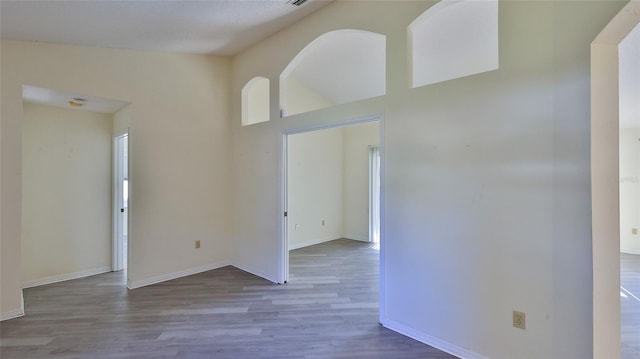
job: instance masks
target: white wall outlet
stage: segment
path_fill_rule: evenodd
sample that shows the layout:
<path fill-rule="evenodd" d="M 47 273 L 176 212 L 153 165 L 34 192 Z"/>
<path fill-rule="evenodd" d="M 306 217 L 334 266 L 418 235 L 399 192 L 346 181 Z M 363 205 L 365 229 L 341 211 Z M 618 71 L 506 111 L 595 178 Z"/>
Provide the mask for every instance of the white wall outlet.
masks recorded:
<path fill-rule="evenodd" d="M 300 225 L 299 224 L 295 224 L 295 231 L 298 231 L 300 229 Z"/>

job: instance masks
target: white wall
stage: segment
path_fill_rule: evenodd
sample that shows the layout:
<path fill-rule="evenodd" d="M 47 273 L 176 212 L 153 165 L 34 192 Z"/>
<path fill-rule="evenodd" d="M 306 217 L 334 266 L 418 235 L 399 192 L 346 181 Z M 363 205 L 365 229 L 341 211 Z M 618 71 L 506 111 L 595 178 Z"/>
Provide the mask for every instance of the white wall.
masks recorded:
<path fill-rule="evenodd" d="M 332 129 L 296 134 L 288 136 L 288 152 L 289 156 L 288 177 L 289 185 L 288 200 L 289 249 L 295 249 L 343 237 L 343 159 L 344 155 L 343 144 L 343 128 Z"/>
<path fill-rule="evenodd" d="M 23 204 L 22 209 L 22 282 L 26 285 L 34 284 L 47 278 L 91 271 L 109 271 L 111 267 L 111 185 L 112 119 L 111 115 L 25 103 L 23 108 L 22 171 Z"/>
<path fill-rule="evenodd" d="M 384 112 L 385 196 L 383 244 L 386 265 L 381 281 L 385 287 L 381 317 L 383 324 L 466 357 L 477 355 L 495 358 L 592 358 L 593 341 L 590 167 L 590 43 L 622 6 L 624 2 L 500 2 L 500 70 L 410 90 L 407 85 L 406 26 L 432 4 L 425 2 L 335 2 L 233 58 L 232 93 L 237 93 L 246 81 L 259 74 L 274 79 L 305 45 L 325 32 L 342 28 L 359 28 L 387 35 L 387 96 L 276 120 L 258 130 L 241 129 L 238 97 L 232 98 L 234 145 L 235 206 L 236 220 L 235 257 L 261 275 L 273 280 L 279 279 L 280 199 L 280 134 L 289 129 L 327 124 L 349 118 Z M 511 316 L 514 309 L 527 312 L 527 330 L 512 328 Z M 279 117 L 272 108 L 272 119 Z"/>
<path fill-rule="evenodd" d="M 620 129 L 620 249 L 622 253 L 640 254 L 640 232 L 632 233 L 632 229 L 640 230 L 640 128 L 628 128 L 626 129 Z"/>
<path fill-rule="evenodd" d="M 22 85 L 30 85 L 68 92 L 123 100 L 131 103 L 113 126 L 130 121 L 131 200 L 130 207 L 130 254 L 129 279 L 131 285 L 137 286 L 226 264 L 231 261 L 232 222 L 231 135 L 228 115 L 230 59 L 209 56 L 109 49 L 2 40 L 1 47 L 1 197 L 1 312 L 3 318 L 21 314 L 21 237 L 22 190 L 21 185 Z M 202 240 L 202 249 L 194 249 L 194 240 Z"/>
<path fill-rule="evenodd" d="M 379 145 L 380 139 L 380 127 L 378 123 L 344 127 L 344 157 L 343 208 L 344 218 L 343 233 L 345 238 L 364 241 L 368 241 L 369 235 L 369 145 Z"/>
<path fill-rule="evenodd" d="M 289 76 L 284 81 L 284 85 L 286 88 L 284 100 L 282 107 L 285 117 L 296 114 L 315 110 L 332 106 L 334 104 L 316 91 L 307 86 L 293 76 Z"/>
<path fill-rule="evenodd" d="M 369 195 L 368 191 L 369 161 L 369 145 L 378 145 L 380 136 L 378 123 L 365 124 L 296 134 L 288 136 L 289 164 L 289 203 L 288 210 L 289 222 L 289 249 L 294 249 L 340 238 L 368 241 L 369 220 L 368 215 Z"/>

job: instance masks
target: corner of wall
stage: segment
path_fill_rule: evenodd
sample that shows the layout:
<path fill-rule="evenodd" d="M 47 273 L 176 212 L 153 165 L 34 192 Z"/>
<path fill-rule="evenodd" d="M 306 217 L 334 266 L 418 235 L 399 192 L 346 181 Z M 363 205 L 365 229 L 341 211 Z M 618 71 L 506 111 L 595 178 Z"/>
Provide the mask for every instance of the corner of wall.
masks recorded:
<path fill-rule="evenodd" d="M 20 290 L 20 301 L 21 303 L 20 308 L 8 311 L 4 313 L 0 313 L 0 321 L 4 321 L 6 320 L 13 319 L 24 316 L 25 315 L 24 304 L 24 299 L 23 290 Z"/>

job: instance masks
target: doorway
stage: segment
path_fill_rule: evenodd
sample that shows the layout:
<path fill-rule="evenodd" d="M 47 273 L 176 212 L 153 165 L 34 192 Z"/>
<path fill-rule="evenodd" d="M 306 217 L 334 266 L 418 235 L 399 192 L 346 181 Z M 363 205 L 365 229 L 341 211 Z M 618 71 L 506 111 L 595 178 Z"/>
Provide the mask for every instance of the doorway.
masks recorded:
<path fill-rule="evenodd" d="M 626 5 L 595 39 L 591 45 L 591 192 L 592 234 L 593 288 L 593 357 L 620 358 L 621 340 L 620 237 L 619 166 L 619 114 L 620 110 L 619 81 L 619 45 L 640 22 L 640 2 L 631 2 Z"/>
<path fill-rule="evenodd" d="M 282 207 L 283 211 L 280 270 L 280 283 L 289 282 L 289 251 L 341 238 L 364 242 L 368 242 L 376 238 L 379 243 L 384 241 L 380 227 L 380 218 L 384 218 L 382 210 L 383 198 L 379 190 L 377 195 L 371 196 L 370 188 L 383 188 L 383 150 L 380 145 L 382 141 L 382 115 L 374 115 L 341 122 L 336 124 L 284 131 L 283 135 L 282 150 Z M 315 148 L 309 147 L 312 141 L 318 142 L 322 136 L 328 137 L 343 136 L 344 151 L 341 155 L 342 163 L 338 166 L 327 163 L 322 166 L 320 152 L 336 152 L 336 146 L 325 144 Z M 341 131 L 357 131 L 360 124 L 362 129 L 368 125 L 375 126 L 375 133 L 373 140 L 361 136 L 355 141 L 348 140 L 352 135 L 340 135 Z M 340 180 L 344 182 L 338 185 L 335 178 L 317 181 L 316 188 L 301 189 L 300 186 L 307 184 L 332 171 L 341 171 L 345 169 Z M 331 197 L 339 198 L 340 204 L 323 204 L 324 210 L 310 209 L 304 213 L 299 203 L 320 203 Z M 296 143 L 305 143 L 306 152 L 313 154 L 313 159 L 295 151 Z M 383 250 L 378 243 L 380 264 L 380 273 L 384 270 Z M 372 181 L 371 168 L 372 157 L 377 167 L 374 172 L 380 175 Z M 357 213 L 348 219 L 342 219 L 335 212 Z M 350 202 L 358 202 L 358 210 L 351 210 Z M 355 166 L 359 167 L 356 174 L 343 175 L 355 169 Z M 370 220 L 372 215 L 378 219 L 373 227 Z M 329 181 L 333 189 L 319 189 L 326 186 Z M 303 194 L 304 198 L 295 198 L 295 192 Z M 348 148 L 356 145 L 359 149 L 355 152 Z M 299 141 L 301 135 L 311 136 Z M 375 157 L 371 154 L 374 147 L 376 148 Z M 357 156 L 357 165 L 351 165 Z M 336 197 L 334 190 L 342 193 Z M 377 228 L 375 236 L 370 231 Z M 371 211 L 372 205 L 377 208 Z M 359 182 L 354 181 L 357 176 Z"/>
<path fill-rule="evenodd" d="M 128 250 L 129 246 L 128 235 L 128 220 L 129 176 L 129 163 L 128 159 L 129 147 L 129 139 L 128 130 L 117 135 L 114 140 L 114 220 L 113 261 L 113 271 L 117 271 L 126 270 L 128 266 Z"/>

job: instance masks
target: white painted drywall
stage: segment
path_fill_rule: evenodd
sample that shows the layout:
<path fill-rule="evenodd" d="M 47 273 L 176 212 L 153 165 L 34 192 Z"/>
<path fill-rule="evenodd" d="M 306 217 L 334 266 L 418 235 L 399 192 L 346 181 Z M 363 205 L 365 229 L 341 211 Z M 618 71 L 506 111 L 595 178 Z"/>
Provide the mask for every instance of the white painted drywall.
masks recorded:
<path fill-rule="evenodd" d="M 23 109 L 22 156 L 22 183 L 23 195 L 22 218 L 22 282 L 33 282 L 47 278 L 111 267 L 111 205 L 112 115 L 52 107 L 25 102 Z"/>
<path fill-rule="evenodd" d="M 620 249 L 622 253 L 640 254 L 640 235 L 631 233 L 633 228 L 640 232 L 640 128 L 628 128 L 626 129 L 620 129 Z"/>
<path fill-rule="evenodd" d="M 343 129 L 338 128 L 290 135 L 288 139 L 288 183 L 289 187 L 288 200 L 289 249 L 295 249 L 319 243 L 341 238 L 343 233 L 343 160 L 344 156 Z"/>
<path fill-rule="evenodd" d="M 237 93 L 248 80 L 260 73 L 275 79 L 303 47 L 323 33 L 342 28 L 364 28 L 387 36 L 387 91 L 385 96 L 269 122 L 258 131 L 240 127 L 239 98 L 232 98 L 234 143 L 235 215 L 235 258 L 269 279 L 278 280 L 281 236 L 280 148 L 281 132 L 301 127 L 325 125 L 345 119 L 384 112 L 385 213 L 383 238 L 385 255 L 383 323 L 467 357 L 474 355 L 495 358 L 584 358 L 593 357 L 593 278 L 591 237 L 590 142 L 590 43 L 625 3 L 614 2 L 503 2 L 499 9 L 500 70 L 408 90 L 407 25 L 432 4 L 428 2 L 335 2 L 233 58 L 232 93 Z M 511 316 L 514 309 L 527 312 L 527 330 L 512 328 Z"/>
<path fill-rule="evenodd" d="M 262 77 L 256 77 L 248 82 L 242 90 L 243 108 L 242 121 L 243 125 L 249 125 L 268 121 L 270 113 L 269 105 L 270 99 L 270 80 Z"/>
<path fill-rule="evenodd" d="M 344 29 L 336 31 L 325 33 L 306 46 L 304 50 L 293 59 L 282 73 L 280 78 L 292 77 L 324 98 L 328 99 L 331 104 L 342 104 L 382 95 L 386 92 L 385 62 L 386 58 L 386 36 L 368 31 L 352 29 Z M 283 106 L 287 113 L 291 115 L 316 109 L 297 106 L 293 109 Z M 281 90 L 286 98 L 289 92 L 297 89 L 286 87 L 288 82 L 284 80 L 284 86 Z"/>
<path fill-rule="evenodd" d="M 499 64 L 498 13 L 498 0 L 487 0 L 483 1 L 467 0 L 456 1 L 448 0 L 442 0 L 421 15 L 409 25 L 408 32 L 409 53 L 411 66 L 411 81 L 412 87 L 418 87 L 444 81 L 480 73 L 497 69 Z"/>
<path fill-rule="evenodd" d="M 229 263 L 231 259 L 232 224 L 231 137 L 229 115 L 229 92 L 230 59 L 222 57 L 108 49 L 1 40 L 1 177 L 1 302 L 0 313 L 14 313 L 21 310 L 21 231 L 22 195 L 21 178 L 22 98 L 21 89 L 24 84 L 64 91 L 122 100 L 132 103 L 126 109 L 130 120 L 131 204 L 129 212 L 131 261 L 128 270 L 132 285 L 147 283 L 181 273 Z M 202 249 L 194 249 L 194 240 L 202 240 Z"/>
<path fill-rule="evenodd" d="M 360 125 L 344 127 L 344 157 L 343 208 L 344 218 L 343 233 L 345 238 L 364 241 L 368 241 L 369 235 L 369 145 L 379 145 L 380 139 L 380 127 L 378 122 Z"/>
<path fill-rule="evenodd" d="M 286 87 L 286 91 L 281 89 L 281 94 L 283 94 L 284 101 L 282 107 L 284 117 L 303 112 L 313 111 L 319 109 L 329 107 L 333 105 L 331 101 L 321 95 L 316 91 L 306 85 L 293 76 L 290 76 L 283 80 Z"/>

